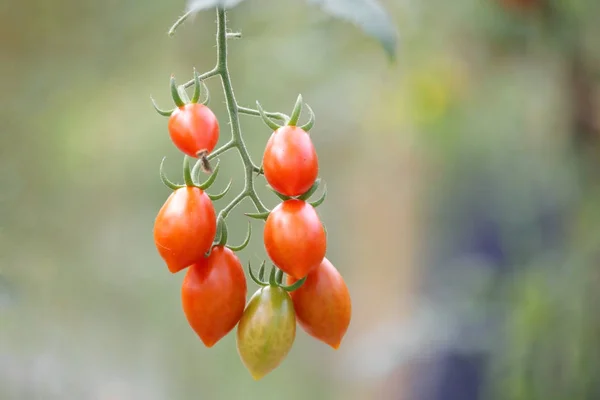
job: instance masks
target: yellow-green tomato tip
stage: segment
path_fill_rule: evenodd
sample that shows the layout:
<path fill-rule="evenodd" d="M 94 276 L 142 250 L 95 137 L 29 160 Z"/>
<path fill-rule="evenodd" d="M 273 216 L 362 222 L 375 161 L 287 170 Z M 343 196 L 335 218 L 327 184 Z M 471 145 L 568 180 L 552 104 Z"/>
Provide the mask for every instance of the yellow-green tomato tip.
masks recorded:
<path fill-rule="evenodd" d="M 254 380 L 259 380 L 278 367 L 288 354 L 295 340 L 296 326 L 295 314 L 291 298 L 287 292 L 278 287 L 268 286 L 258 290 L 251 298 L 238 325 L 237 334 L 237 350 L 243 364 L 247 368 Z"/>

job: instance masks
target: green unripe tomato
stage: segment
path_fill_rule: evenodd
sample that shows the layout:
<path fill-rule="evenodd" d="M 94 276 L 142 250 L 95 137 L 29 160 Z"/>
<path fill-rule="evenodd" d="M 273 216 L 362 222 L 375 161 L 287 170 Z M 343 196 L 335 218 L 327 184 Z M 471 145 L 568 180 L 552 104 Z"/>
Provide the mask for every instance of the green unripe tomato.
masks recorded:
<path fill-rule="evenodd" d="M 238 325 L 237 334 L 237 349 L 243 363 L 255 380 L 259 380 L 278 367 L 288 354 L 295 340 L 296 326 L 296 319 L 292 300 L 289 294 L 281 288 L 274 286 L 267 286 L 258 290 L 251 298 Z"/>

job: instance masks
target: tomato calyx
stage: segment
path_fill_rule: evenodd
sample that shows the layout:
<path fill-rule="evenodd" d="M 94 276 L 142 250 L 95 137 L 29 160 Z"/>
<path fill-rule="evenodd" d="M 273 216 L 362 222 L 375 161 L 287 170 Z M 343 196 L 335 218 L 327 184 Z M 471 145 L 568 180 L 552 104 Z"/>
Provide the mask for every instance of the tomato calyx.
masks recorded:
<path fill-rule="evenodd" d="M 269 275 L 268 281 L 264 279 L 265 270 L 265 266 L 266 262 L 263 261 L 259 269 L 258 276 L 255 275 L 250 263 L 248 261 L 248 269 L 250 277 L 256 284 L 262 287 L 270 286 L 274 287 L 278 287 L 287 292 L 291 292 L 301 287 L 305 283 L 307 276 L 301 279 L 290 285 L 283 285 L 283 278 L 284 274 L 282 270 L 273 265 Z"/>
<path fill-rule="evenodd" d="M 214 183 L 218 175 L 219 169 L 219 161 L 216 165 L 213 172 L 203 183 L 199 183 L 198 171 L 195 165 L 194 169 L 190 168 L 189 157 L 185 154 L 183 164 L 183 170 L 184 184 L 177 184 L 168 179 L 164 171 L 164 162 L 167 157 L 163 157 L 160 166 L 159 172 L 162 183 L 167 187 L 173 190 L 177 190 L 186 187 L 195 187 L 205 191 Z M 231 186 L 231 182 L 222 193 L 214 195 L 208 195 L 211 200 L 216 197 L 217 199 L 226 195 Z"/>
<path fill-rule="evenodd" d="M 166 117 L 170 117 L 176 108 L 181 108 L 190 103 L 199 103 L 204 105 L 208 105 L 210 98 L 209 90 L 203 80 L 200 80 L 197 70 L 194 68 L 193 76 L 194 74 L 193 82 L 194 90 L 191 101 L 185 91 L 185 86 L 177 86 L 174 75 L 171 75 L 170 80 L 170 90 L 172 98 L 176 106 L 177 107 L 169 110 L 160 109 L 155 100 L 151 97 L 151 101 L 155 110 L 161 115 Z M 203 91 L 205 94 L 204 100 L 200 102 L 200 98 Z"/>
<path fill-rule="evenodd" d="M 286 126 L 297 126 L 298 121 L 302 111 L 303 103 L 302 95 L 299 94 L 292 112 L 289 118 L 286 122 Z M 284 126 L 280 125 L 267 116 L 264 110 L 257 100 L 257 109 L 259 113 L 261 118 L 266 125 L 275 131 L 283 127 Z M 315 121 L 315 115 L 312 109 L 308 104 L 304 104 L 308 110 L 309 114 L 309 118 L 308 122 L 302 125 L 298 127 L 306 132 L 308 132 L 313 128 Z"/>
<path fill-rule="evenodd" d="M 322 204 L 325 200 L 327 195 L 327 188 L 324 184 L 322 195 L 317 199 L 313 201 L 307 201 L 317 190 L 320 187 L 321 179 L 317 178 L 312 186 L 304 193 L 298 196 L 290 197 L 292 196 L 287 196 L 278 192 L 272 187 L 269 185 L 266 186 L 283 201 L 294 199 L 306 201 L 315 208 Z M 262 213 L 260 217 L 262 219 Z M 258 216 L 253 218 L 259 218 Z"/>
<path fill-rule="evenodd" d="M 215 235 L 215 239 L 211 248 L 205 255 L 207 257 L 211 254 L 212 248 L 216 246 L 225 247 L 234 252 L 240 251 L 246 248 L 250 241 L 252 233 L 251 222 L 248 223 L 248 228 L 246 236 L 243 242 L 239 245 L 235 246 L 227 244 L 228 238 L 228 230 L 226 222 L 224 216 L 219 216 L 217 220 L 217 230 Z"/>

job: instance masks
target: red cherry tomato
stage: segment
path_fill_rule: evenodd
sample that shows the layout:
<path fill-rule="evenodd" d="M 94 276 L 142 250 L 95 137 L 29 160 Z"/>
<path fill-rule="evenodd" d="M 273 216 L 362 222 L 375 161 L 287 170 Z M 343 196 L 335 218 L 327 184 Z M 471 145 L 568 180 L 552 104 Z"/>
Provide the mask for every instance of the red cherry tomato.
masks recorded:
<path fill-rule="evenodd" d="M 283 126 L 273 133 L 267 143 L 263 158 L 263 165 L 264 175 L 270 186 L 280 193 L 289 196 L 298 196 L 308 191 L 315 181 L 318 175 L 318 160 L 316 152 L 309 134 L 300 128 L 293 126 Z"/>
<path fill-rule="evenodd" d="M 223 246 L 215 246 L 208 257 L 202 259 L 188 268 L 184 278 L 181 291 L 183 309 L 189 324 L 200 338 L 206 347 L 211 347 L 232 330 L 237 324 L 244 313 L 247 291 L 247 286 L 244 271 L 240 261 L 233 251 Z"/>
<path fill-rule="evenodd" d="M 156 218 L 154 226 L 154 241 L 159 253 L 166 263 L 171 272 L 175 273 L 202 259 L 211 247 L 216 233 L 216 215 L 214 207 L 208 195 L 202 190 L 196 187 L 184 187 L 172 193 L 161 208 Z"/>
<path fill-rule="evenodd" d="M 292 199 L 282 202 L 272 210 L 267 219 L 264 230 L 264 242 L 267 253 L 276 266 L 287 274 L 300 280 L 321 263 L 326 253 L 326 236 L 324 228 L 314 207 L 304 201 Z"/>
<path fill-rule="evenodd" d="M 219 138 L 219 126 L 217 118 L 210 108 L 200 103 L 189 103 L 174 110 L 169 119 L 168 128 L 170 135 L 172 141 L 179 150 L 191 157 L 197 157 L 197 153 L 202 150 L 206 150 L 209 154 L 215 147 Z"/>
<path fill-rule="evenodd" d="M 350 324 L 351 316 L 351 301 L 348 289 L 342 277 L 328 259 L 324 258 L 321 264 L 307 276 L 306 280 L 301 287 L 290 293 L 293 301 L 297 320 L 302 328 L 310 335 L 337 350 Z M 288 275 L 287 283 L 292 284 L 298 280 Z"/>
<path fill-rule="evenodd" d="M 251 298 L 238 325 L 237 334 L 237 347 L 241 360 L 255 380 L 259 380 L 281 364 L 291 349 L 295 339 L 296 331 L 296 322 L 292 300 L 287 292 L 277 286 L 267 286 L 258 290 Z"/>

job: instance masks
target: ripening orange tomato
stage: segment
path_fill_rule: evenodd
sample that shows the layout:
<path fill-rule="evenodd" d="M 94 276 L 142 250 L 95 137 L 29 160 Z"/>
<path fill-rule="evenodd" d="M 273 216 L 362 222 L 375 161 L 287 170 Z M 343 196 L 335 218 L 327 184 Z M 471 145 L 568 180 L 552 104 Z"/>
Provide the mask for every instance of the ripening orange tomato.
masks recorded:
<path fill-rule="evenodd" d="M 204 150 L 209 154 L 215 147 L 219 138 L 219 126 L 217 118 L 210 108 L 203 104 L 199 103 L 190 103 L 175 109 L 169 118 L 168 127 L 170 135 L 172 141 L 179 150 L 191 157 L 195 158 L 200 151 Z"/>
<path fill-rule="evenodd" d="M 158 252 L 166 263 L 170 272 L 175 273 L 201 260 L 211 247 L 216 233 L 216 213 L 212 202 L 208 196 L 202 189 L 187 186 L 176 190 L 169 196 L 157 215 L 154 226 L 154 239 Z"/>
<path fill-rule="evenodd" d="M 266 252 L 275 265 L 287 274 L 299 279 L 304 277 L 321 263 L 326 253 L 326 236 L 324 228 L 314 207 L 302 200 L 293 199 L 282 202 L 271 211 L 266 221 L 263 236 Z"/>
<path fill-rule="evenodd" d="M 351 318 L 351 300 L 349 291 L 341 275 L 328 259 L 324 258 L 321 264 L 308 275 L 303 285 L 290 293 L 293 301 L 298 323 L 309 335 L 327 344 L 333 348 L 338 349 L 349 326 Z M 287 283 L 292 284 L 298 280 L 288 275 Z"/>
<path fill-rule="evenodd" d="M 280 193 L 291 197 L 300 195 L 308 191 L 314 183 L 318 175 L 318 161 L 317 154 L 309 134 L 299 127 L 293 126 L 283 126 L 275 131 L 268 140 L 263 157 L 263 169 L 265 177 L 270 186 Z"/>
<path fill-rule="evenodd" d="M 215 246 L 208 257 L 202 259 L 191 266 L 187 271 L 183 281 L 181 294 L 184 313 L 190 325 L 203 342 L 205 346 L 210 348 L 231 331 L 237 324 L 244 313 L 247 291 L 247 286 L 244 271 L 240 261 L 233 251 L 223 246 Z"/>

